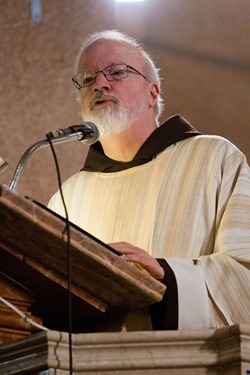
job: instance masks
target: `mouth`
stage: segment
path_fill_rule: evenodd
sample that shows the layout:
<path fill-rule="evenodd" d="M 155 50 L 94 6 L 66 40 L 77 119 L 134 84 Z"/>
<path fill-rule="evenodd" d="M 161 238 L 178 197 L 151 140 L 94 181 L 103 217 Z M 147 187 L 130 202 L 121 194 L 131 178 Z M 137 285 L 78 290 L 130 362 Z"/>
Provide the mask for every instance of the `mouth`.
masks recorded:
<path fill-rule="evenodd" d="M 93 100 L 92 104 L 92 108 L 103 107 L 104 107 L 114 104 L 118 103 L 117 102 L 117 100 L 115 98 L 106 96 L 107 97 L 98 98 L 94 100 Z"/>
<path fill-rule="evenodd" d="M 101 99 L 103 100 L 98 100 L 94 102 L 94 107 L 98 107 L 107 106 L 113 103 L 114 103 L 114 101 L 109 99 Z"/>

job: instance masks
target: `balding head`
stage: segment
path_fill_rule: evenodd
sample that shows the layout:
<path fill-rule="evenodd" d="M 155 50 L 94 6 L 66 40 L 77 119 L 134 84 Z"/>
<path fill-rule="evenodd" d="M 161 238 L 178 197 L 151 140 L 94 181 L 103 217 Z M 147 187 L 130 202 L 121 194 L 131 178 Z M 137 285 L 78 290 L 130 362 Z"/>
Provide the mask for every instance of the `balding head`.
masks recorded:
<path fill-rule="evenodd" d="M 125 49 L 127 45 L 128 50 L 136 56 L 137 55 L 138 60 L 142 60 L 144 67 L 144 72 L 150 82 L 155 82 L 159 88 L 159 93 L 161 89 L 161 80 L 159 75 L 159 71 L 156 67 L 151 57 L 150 56 L 135 39 L 119 31 L 115 30 L 106 30 L 104 31 L 98 32 L 91 34 L 84 39 L 76 60 L 75 67 L 75 72 L 77 73 L 83 69 L 83 65 L 85 55 L 92 45 L 102 40 L 106 40 L 113 41 L 115 46 L 118 42 L 124 45 Z M 157 104 L 155 107 L 155 114 L 157 123 L 164 107 L 163 101 L 160 94 L 158 96 Z"/>

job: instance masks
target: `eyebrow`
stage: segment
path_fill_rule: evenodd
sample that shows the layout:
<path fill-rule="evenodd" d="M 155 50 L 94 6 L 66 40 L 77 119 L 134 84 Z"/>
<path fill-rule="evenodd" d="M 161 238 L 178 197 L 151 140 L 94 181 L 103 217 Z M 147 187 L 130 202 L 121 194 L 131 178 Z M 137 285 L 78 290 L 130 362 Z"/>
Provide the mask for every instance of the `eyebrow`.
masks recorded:
<path fill-rule="evenodd" d="M 93 71 L 98 71 L 106 68 L 111 66 L 124 64 L 127 65 L 129 65 L 123 61 L 124 62 L 114 62 L 107 65 L 103 68 L 101 69 L 102 68 L 98 69 L 88 68 L 84 68 L 80 70 L 79 71 L 79 72 L 84 71 L 88 71 L 86 70 Z"/>

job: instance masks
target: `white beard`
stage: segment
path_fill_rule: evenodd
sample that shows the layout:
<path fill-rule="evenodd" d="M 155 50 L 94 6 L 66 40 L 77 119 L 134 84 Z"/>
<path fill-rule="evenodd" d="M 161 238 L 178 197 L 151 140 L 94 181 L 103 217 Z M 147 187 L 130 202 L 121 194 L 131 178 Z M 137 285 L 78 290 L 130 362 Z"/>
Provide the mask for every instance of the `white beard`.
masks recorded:
<path fill-rule="evenodd" d="M 95 123 L 100 133 L 100 137 L 104 137 L 113 133 L 118 133 L 123 131 L 129 128 L 130 124 L 129 125 L 129 120 L 126 112 L 123 108 L 119 108 L 118 112 L 113 110 L 115 109 L 108 107 L 104 107 L 95 110 L 88 114 L 89 115 L 84 115 L 84 121 L 89 121 Z"/>
<path fill-rule="evenodd" d="M 130 108 L 126 108 L 118 103 L 116 109 L 112 106 L 107 107 L 97 108 L 92 111 L 88 114 L 83 113 L 83 117 L 84 121 L 89 121 L 95 123 L 100 133 L 100 138 L 107 136 L 113 133 L 119 133 L 124 131 L 128 129 L 132 124 L 139 116 L 146 107 L 147 105 L 147 99 L 145 95 L 132 104 Z"/>

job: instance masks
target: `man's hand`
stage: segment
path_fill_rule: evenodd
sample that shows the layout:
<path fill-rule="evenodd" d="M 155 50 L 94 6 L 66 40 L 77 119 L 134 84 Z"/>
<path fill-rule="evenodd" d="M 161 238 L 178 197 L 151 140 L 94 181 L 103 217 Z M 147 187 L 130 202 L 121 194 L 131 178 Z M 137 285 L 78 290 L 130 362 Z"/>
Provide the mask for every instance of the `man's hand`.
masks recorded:
<path fill-rule="evenodd" d="M 153 277 L 157 279 L 162 280 L 164 277 L 164 270 L 155 258 L 150 255 L 144 250 L 129 243 L 122 241 L 123 242 L 109 243 L 108 245 L 113 248 L 122 255 L 124 259 L 131 262 L 138 263 Z"/>

